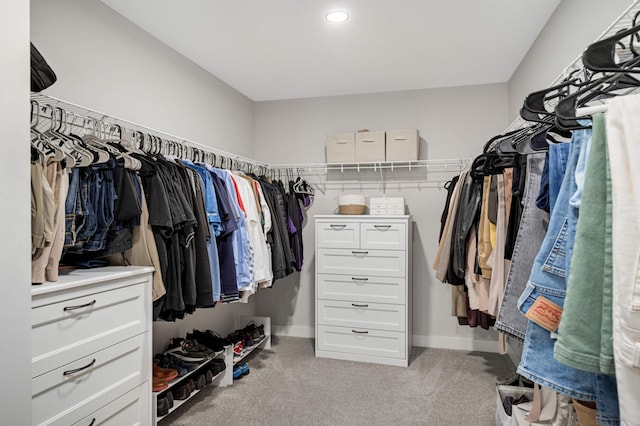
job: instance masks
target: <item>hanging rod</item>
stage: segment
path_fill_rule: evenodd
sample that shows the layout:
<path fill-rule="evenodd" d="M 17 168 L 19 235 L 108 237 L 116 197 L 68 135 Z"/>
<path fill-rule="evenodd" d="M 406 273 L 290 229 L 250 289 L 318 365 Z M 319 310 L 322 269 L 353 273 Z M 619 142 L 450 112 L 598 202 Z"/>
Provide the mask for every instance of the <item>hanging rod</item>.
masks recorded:
<path fill-rule="evenodd" d="M 389 171 L 400 170 L 423 169 L 427 171 L 440 172 L 459 172 L 471 165 L 471 158 L 461 158 L 459 159 L 425 160 L 407 161 L 385 162 L 349 163 L 316 163 L 284 164 L 274 164 L 270 165 L 270 170 L 279 171 L 293 170 L 305 174 L 325 174 L 330 171 L 357 171 L 357 172 L 370 170 L 377 171 L 384 170 Z"/>
<path fill-rule="evenodd" d="M 209 153 L 237 162 L 252 165 L 256 167 L 261 167 L 268 170 L 271 167 L 266 163 L 257 161 L 253 159 L 236 154 L 220 150 L 207 145 L 195 142 L 161 131 L 144 126 L 134 122 L 104 113 L 57 98 L 40 93 L 31 93 L 31 100 L 36 102 L 42 106 L 59 107 L 65 111 L 76 115 L 82 117 L 92 118 L 109 124 L 118 125 L 129 130 L 136 130 L 143 133 L 152 134 L 161 138 L 183 145 L 197 148 Z"/>
<path fill-rule="evenodd" d="M 606 29 L 605 29 L 595 41 L 598 41 L 611 36 L 615 34 L 621 30 L 626 29 L 632 26 L 636 14 L 640 13 L 640 0 L 634 0 L 630 6 Z M 577 58 L 568 65 L 563 71 L 548 87 L 554 86 L 560 83 L 575 70 L 583 70 L 584 68 L 582 61 L 582 53 Z M 530 126 L 532 124 L 519 116 L 505 129 L 504 133 Z M 553 107 L 553 104 L 545 102 L 546 107 Z"/>

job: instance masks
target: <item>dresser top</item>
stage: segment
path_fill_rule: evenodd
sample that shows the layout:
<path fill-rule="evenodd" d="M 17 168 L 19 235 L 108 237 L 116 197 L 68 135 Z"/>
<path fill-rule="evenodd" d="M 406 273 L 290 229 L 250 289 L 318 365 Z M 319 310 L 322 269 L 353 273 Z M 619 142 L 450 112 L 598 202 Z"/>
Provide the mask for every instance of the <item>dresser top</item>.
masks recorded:
<path fill-rule="evenodd" d="M 60 272 L 58 282 L 47 282 L 37 285 L 32 285 L 31 292 L 32 297 L 89 285 L 109 280 L 115 280 L 127 278 L 153 272 L 155 268 L 146 266 L 109 266 L 105 267 L 92 269 L 77 269 L 66 272 Z"/>
<path fill-rule="evenodd" d="M 332 214 L 327 215 L 314 215 L 314 218 L 319 219 L 334 219 L 332 220 L 341 219 L 370 219 L 374 220 L 381 219 L 387 220 L 392 219 L 407 219 L 411 217 L 411 215 L 368 215 L 370 214 L 362 215 L 350 215 Z"/>

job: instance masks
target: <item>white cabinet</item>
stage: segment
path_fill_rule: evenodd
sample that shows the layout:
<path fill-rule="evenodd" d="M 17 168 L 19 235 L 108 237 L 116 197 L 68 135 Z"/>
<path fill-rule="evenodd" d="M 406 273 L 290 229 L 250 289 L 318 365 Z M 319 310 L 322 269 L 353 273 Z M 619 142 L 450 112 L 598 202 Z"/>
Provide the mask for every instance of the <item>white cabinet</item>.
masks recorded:
<path fill-rule="evenodd" d="M 117 425 L 147 424 L 152 420 L 150 403 L 151 385 L 151 284 L 153 267 L 109 267 L 90 270 L 77 270 L 61 276 L 58 282 L 39 285 L 32 287 L 32 422 L 36 425 Z"/>
<path fill-rule="evenodd" d="M 321 215 L 316 218 L 316 356 L 403 366 L 408 366 L 411 346 L 411 225 L 410 216 L 367 216 Z"/>

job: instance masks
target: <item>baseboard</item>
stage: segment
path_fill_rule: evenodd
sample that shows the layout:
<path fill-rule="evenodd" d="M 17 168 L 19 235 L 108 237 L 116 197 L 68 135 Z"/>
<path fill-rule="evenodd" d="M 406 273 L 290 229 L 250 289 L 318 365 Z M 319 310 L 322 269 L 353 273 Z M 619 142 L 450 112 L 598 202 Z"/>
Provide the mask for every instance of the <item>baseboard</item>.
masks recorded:
<path fill-rule="evenodd" d="M 420 347 L 457 350 L 474 351 L 498 353 L 498 344 L 497 340 L 476 339 L 459 337 L 433 336 L 413 335 L 413 346 Z"/>
<path fill-rule="evenodd" d="M 315 327 L 297 326 L 287 326 L 273 325 L 272 323 L 272 334 L 278 336 L 300 337 L 305 338 L 315 338 Z"/>
<path fill-rule="evenodd" d="M 476 339 L 457 337 L 429 336 L 413 335 L 413 345 L 419 347 L 459 350 L 489 352 L 498 352 L 498 344 L 497 340 L 490 340 Z M 272 334 L 278 336 L 282 336 L 308 338 L 315 338 L 315 331 L 314 327 L 297 326 L 281 326 L 272 324 Z"/>

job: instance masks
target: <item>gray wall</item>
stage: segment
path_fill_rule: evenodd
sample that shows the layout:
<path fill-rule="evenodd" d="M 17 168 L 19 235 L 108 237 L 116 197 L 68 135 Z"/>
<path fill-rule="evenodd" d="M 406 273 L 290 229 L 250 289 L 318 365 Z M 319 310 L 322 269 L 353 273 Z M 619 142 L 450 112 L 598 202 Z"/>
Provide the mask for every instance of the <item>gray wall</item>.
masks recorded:
<path fill-rule="evenodd" d="M 272 163 L 324 162 L 325 134 L 362 129 L 418 128 L 421 136 L 421 159 L 446 159 L 477 156 L 489 138 L 504 129 L 507 123 L 507 84 L 489 85 L 375 94 L 264 102 L 255 103 L 254 115 L 255 152 L 258 159 Z M 456 319 L 450 316 L 451 303 L 450 286 L 436 280 L 431 269 L 437 247 L 440 218 L 446 195 L 441 182 L 417 180 L 401 184 L 389 182 L 386 188 L 387 196 L 404 196 L 415 223 L 413 249 L 413 309 L 414 345 L 469 349 L 497 350 L 496 334 L 458 326 Z M 259 292 L 256 299 L 256 310 L 259 315 L 269 315 L 281 333 L 302 336 L 313 336 L 314 318 L 314 222 L 311 216 L 304 230 L 305 262 L 303 271 L 275 284 L 273 289 Z M 336 198 L 340 193 L 349 192 L 381 195 L 381 187 L 375 180 L 371 183 L 343 184 L 339 181 L 327 184 L 325 195 L 319 192 L 308 215 L 332 213 L 337 206 Z"/>
<path fill-rule="evenodd" d="M 561 74 L 564 68 L 576 58 L 580 56 L 585 48 L 599 37 L 608 27 L 633 2 L 630 0 L 562 0 L 557 8 L 516 70 L 509 81 L 509 116 L 510 120 L 516 119 L 525 96 L 533 91 L 545 88 Z"/>
<path fill-rule="evenodd" d="M 31 0 L 31 39 L 57 73 L 59 79 L 46 93 L 56 97 L 118 117 L 223 150 L 247 156 L 253 155 L 253 102 L 238 92 L 145 32 L 97 0 Z M 170 337 L 182 336 L 193 328 L 215 329 L 225 334 L 233 329 L 235 315 L 253 313 L 253 301 L 247 305 L 237 304 L 201 310 L 181 321 L 174 323 L 154 323 L 154 351 L 162 350 Z"/>
<path fill-rule="evenodd" d="M 97 0 L 31 0 L 31 39 L 41 51 L 60 78 L 46 93 L 118 117 L 207 145 L 242 155 L 252 155 L 252 101 L 145 32 Z"/>
<path fill-rule="evenodd" d="M 3 3 L 3 11 L 0 15 L 0 50 L 3 60 L 0 82 L 0 139 L 3 145 L 0 160 L 0 198 L 3 202 L 2 219 L 0 223 L 0 230 L 3 240 L 0 250 L 2 277 L 2 297 L 5 302 L 0 312 L 1 333 L 4 344 L 0 356 L 0 365 L 4 366 L 2 374 L 3 391 L 0 403 L 1 423 L 9 425 L 31 425 L 31 377 L 30 248 L 31 244 L 29 219 L 30 215 L 29 126 L 29 104 L 27 95 L 29 88 L 29 2 L 18 1 Z"/>

